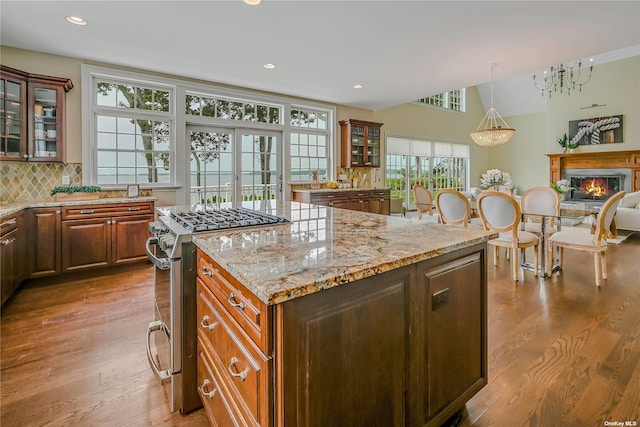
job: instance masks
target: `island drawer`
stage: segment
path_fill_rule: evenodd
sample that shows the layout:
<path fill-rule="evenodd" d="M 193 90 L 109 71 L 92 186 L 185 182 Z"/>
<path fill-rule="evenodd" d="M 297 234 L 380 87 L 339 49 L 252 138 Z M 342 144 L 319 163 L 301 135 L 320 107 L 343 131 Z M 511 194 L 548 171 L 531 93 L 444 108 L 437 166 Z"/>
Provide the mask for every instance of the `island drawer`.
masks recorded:
<path fill-rule="evenodd" d="M 198 250 L 198 275 L 216 297 L 224 308 L 263 352 L 267 355 L 270 351 L 267 345 L 267 306 L 240 284 L 216 263 Z"/>
<path fill-rule="evenodd" d="M 198 352 L 198 391 L 206 413 L 209 419 L 214 421 L 215 425 L 222 426 L 228 426 L 247 425 L 241 418 L 233 413 L 232 406 L 229 402 L 229 393 L 222 385 L 222 381 L 210 357 L 204 349 L 202 341 L 198 338 L 199 351 Z"/>
<path fill-rule="evenodd" d="M 0 235 L 3 236 L 16 229 L 17 227 L 17 218 L 14 214 L 14 216 L 10 216 L 2 219 L 1 221 L 0 219 Z"/>
<path fill-rule="evenodd" d="M 339 202 L 347 202 L 349 199 L 349 193 L 345 191 L 341 192 L 330 192 L 312 193 L 310 199 L 310 203 L 330 206 L 334 203 Z"/>
<path fill-rule="evenodd" d="M 153 202 L 142 202 L 140 203 L 122 203 L 99 205 L 89 205 L 67 206 L 62 206 L 62 220 L 101 218 L 119 216 L 126 216 L 144 214 L 153 214 Z"/>
<path fill-rule="evenodd" d="M 245 416 L 253 418 L 257 424 L 267 425 L 262 423 L 267 417 L 267 385 L 268 377 L 267 373 L 269 360 L 249 343 L 244 341 L 223 310 L 218 311 L 216 300 L 202 281 L 198 280 L 197 316 L 199 323 L 198 332 L 199 342 L 210 355 L 214 365 L 238 406 Z"/>

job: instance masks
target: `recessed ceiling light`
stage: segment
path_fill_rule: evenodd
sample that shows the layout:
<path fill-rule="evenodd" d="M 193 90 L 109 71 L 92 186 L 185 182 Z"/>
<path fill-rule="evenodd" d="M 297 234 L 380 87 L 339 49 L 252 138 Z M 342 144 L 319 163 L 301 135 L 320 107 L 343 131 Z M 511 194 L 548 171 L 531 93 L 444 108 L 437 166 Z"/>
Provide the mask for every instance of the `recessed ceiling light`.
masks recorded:
<path fill-rule="evenodd" d="M 266 69 L 274 69 L 276 66 L 274 64 L 268 63 L 266 65 L 265 63 L 263 67 Z"/>
<path fill-rule="evenodd" d="M 363 87 L 364 86 L 360 84 L 356 84 L 352 87 L 355 89 L 362 89 Z"/>
<path fill-rule="evenodd" d="M 87 25 L 87 21 L 79 17 L 71 16 L 67 16 L 66 19 L 69 22 L 76 25 L 83 26 Z"/>
<path fill-rule="evenodd" d="M 254 6 L 255 5 L 259 5 L 261 2 L 261 0 L 244 0 L 244 1 L 246 4 Z"/>

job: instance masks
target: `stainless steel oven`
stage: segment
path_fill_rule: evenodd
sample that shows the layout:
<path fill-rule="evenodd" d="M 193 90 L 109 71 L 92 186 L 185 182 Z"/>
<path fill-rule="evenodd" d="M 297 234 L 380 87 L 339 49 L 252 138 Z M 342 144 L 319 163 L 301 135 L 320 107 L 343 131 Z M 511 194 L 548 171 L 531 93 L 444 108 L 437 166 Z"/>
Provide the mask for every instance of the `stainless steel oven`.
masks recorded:
<path fill-rule="evenodd" d="M 147 354 L 150 366 L 156 376 L 166 388 L 171 410 L 187 413 L 200 407 L 201 403 L 197 390 L 197 377 L 196 270 L 197 266 L 196 248 L 191 239 L 192 233 L 271 224 L 275 225 L 289 223 L 285 218 L 243 208 L 213 209 L 206 206 L 187 210 L 174 209 L 170 211 L 170 215 L 162 215 L 149 226 L 153 236 L 147 242 L 147 255 L 155 267 L 155 320 L 149 323 L 147 331 Z"/>

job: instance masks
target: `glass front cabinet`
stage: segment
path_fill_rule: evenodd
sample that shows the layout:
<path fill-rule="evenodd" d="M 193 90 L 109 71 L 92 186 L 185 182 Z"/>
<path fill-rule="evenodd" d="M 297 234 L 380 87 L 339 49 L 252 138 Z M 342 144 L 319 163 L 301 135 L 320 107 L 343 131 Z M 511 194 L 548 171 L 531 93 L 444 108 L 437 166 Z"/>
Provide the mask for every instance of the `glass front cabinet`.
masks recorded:
<path fill-rule="evenodd" d="M 381 155 L 381 131 L 382 123 L 371 122 L 353 119 L 340 121 L 341 128 L 342 148 L 342 167 L 379 167 Z"/>
<path fill-rule="evenodd" d="M 2 147 L 0 155 L 1 160 L 27 161 L 38 162 L 64 162 L 64 127 L 65 95 L 73 86 L 71 79 L 32 74 L 2 66 L 1 73 L 3 90 L 2 97 Z M 17 84 L 21 89 L 17 97 Z"/>

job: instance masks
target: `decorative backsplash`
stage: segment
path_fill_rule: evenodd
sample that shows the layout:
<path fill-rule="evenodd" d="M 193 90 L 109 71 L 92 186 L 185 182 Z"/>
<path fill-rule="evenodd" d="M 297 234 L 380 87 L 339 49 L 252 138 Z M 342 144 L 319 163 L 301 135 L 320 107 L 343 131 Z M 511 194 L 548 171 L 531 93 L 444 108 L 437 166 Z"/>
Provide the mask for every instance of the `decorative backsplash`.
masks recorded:
<path fill-rule="evenodd" d="M 0 190 L 0 201 L 9 202 L 52 201 L 53 197 L 49 194 L 54 187 L 62 185 L 62 175 L 69 176 L 69 185 L 82 185 L 82 169 L 81 164 L 69 164 L 6 162 L 2 162 L 1 167 Z M 103 193 L 102 197 L 126 197 L 126 190 L 110 190 Z M 152 196 L 152 190 L 140 190 L 140 196 Z"/>

